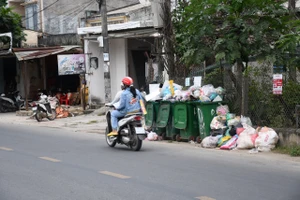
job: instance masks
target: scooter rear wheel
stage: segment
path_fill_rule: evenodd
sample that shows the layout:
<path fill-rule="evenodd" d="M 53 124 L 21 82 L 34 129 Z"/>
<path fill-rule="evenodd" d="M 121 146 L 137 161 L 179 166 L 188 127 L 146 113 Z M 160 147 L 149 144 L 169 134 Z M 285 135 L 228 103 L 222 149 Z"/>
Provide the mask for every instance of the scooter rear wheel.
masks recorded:
<path fill-rule="evenodd" d="M 114 148 L 116 144 L 116 140 L 113 140 L 106 136 L 109 134 L 109 130 L 107 126 L 106 129 L 105 136 L 106 142 L 108 145 L 109 146 L 113 148 L 113 146 Z"/>
<path fill-rule="evenodd" d="M 135 132 L 135 130 L 133 126 L 131 126 L 131 130 L 132 134 L 131 139 L 131 146 L 130 144 L 131 149 L 135 151 L 139 151 L 140 150 L 142 146 L 142 142 L 143 142 L 138 136 Z"/>

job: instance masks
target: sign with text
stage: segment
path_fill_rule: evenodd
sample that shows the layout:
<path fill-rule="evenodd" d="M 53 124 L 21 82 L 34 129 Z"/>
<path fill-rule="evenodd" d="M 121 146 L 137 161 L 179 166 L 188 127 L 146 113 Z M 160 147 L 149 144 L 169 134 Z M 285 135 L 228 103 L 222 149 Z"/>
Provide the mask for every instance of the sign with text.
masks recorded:
<path fill-rule="evenodd" d="M 105 62 L 108 62 L 109 60 L 109 53 L 103 53 L 103 58 Z"/>
<path fill-rule="evenodd" d="M 188 77 L 186 78 L 185 79 L 185 86 L 190 86 L 190 78 Z"/>
<path fill-rule="evenodd" d="M 84 74 L 86 70 L 85 67 L 85 55 L 83 54 L 71 54 L 69 55 L 59 55 L 57 56 L 58 64 L 58 74 L 61 75 L 67 75 L 80 74 Z"/>
<path fill-rule="evenodd" d="M 281 95 L 282 93 L 283 80 L 282 76 L 283 78 L 282 74 L 273 74 L 273 94 L 277 95 Z"/>
<path fill-rule="evenodd" d="M 195 77 L 194 78 L 194 86 L 198 86 L 201 87 L 202 77 L 203 76 L 197 76 Z"/>

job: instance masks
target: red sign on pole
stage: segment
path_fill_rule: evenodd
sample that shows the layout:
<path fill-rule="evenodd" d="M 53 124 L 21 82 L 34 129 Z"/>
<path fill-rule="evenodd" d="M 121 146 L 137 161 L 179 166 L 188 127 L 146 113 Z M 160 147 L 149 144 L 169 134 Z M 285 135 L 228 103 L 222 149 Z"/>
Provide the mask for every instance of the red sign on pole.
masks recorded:
<path fill-rule="evenodd" d="M 282 93 L 282 89 L 283 83 L 282 74 L 273 74 L 273 94 L 277 95 L 281 95 Z"/>

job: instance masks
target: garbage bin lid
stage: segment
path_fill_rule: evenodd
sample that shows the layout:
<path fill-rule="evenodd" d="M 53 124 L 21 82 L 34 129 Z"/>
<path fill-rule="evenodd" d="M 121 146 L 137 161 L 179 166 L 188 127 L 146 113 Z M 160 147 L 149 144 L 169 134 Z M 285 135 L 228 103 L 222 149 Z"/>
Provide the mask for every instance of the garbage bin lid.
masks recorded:
<path fill-rule="evenodd" d="M 170 109 L 170 104 L 164 103 L 160 105 L 158 113 L 157 119 L 156 121 L 157 127 L 162 128 L 166 127 L 168 123 L 169 119 Z"/>
<path fill-rule="evenodd" d="M 186 104 L 176 104 L 174 108 L 174 127 L 178 129 L 185 129 L 187 125 L 187 108 Z"/>

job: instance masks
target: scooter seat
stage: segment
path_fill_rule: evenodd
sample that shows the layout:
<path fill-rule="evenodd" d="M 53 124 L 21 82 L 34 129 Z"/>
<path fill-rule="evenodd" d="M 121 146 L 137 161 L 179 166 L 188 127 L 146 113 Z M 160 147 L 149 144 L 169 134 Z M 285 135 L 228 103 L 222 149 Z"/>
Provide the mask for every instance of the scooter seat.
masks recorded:
<path fill-rule="evenodd" d="M 126 114 L 124 118 L 131 117 L 129 116 L 137 115 L 141 116 L 144 114 L 141 112 L 131 112 L 133 113 L 128 113 L 127 116 Z"/>
<path fill-rule="evenodd" d="M 124 118 L 126 118 L 130 117 L 134 115 L 142 116 L 144 114 L 141 112 L 131 112 L 133 113 L 128 113 L 128 114 L 122 117 L 118 118 L 118 121 Z"/>

